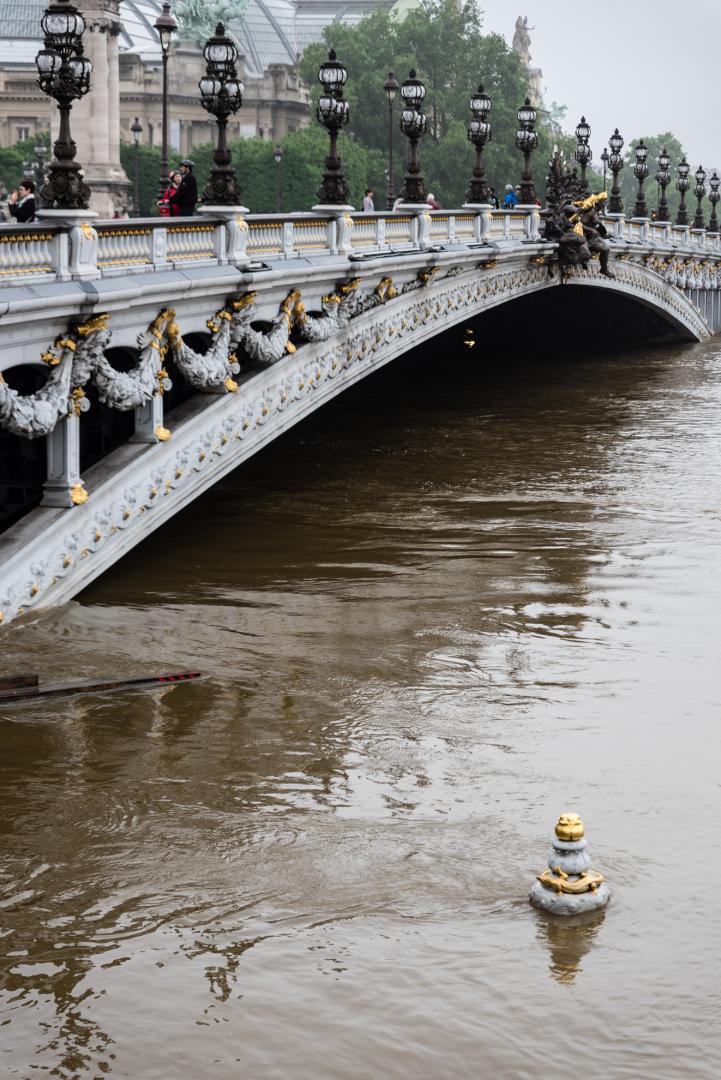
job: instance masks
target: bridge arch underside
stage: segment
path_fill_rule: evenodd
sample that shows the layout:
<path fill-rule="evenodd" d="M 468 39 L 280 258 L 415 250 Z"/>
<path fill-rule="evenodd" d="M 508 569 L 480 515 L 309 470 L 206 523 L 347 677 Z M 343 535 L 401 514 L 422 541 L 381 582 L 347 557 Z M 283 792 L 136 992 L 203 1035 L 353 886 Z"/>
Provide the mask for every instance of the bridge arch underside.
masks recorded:
<path fill-rule="evenodd" d="M 629 293 L 592 282 L 580 284 L 570 281 L 505 300 L 500 304 L 477 314 L 471 321 L 478 343 L 501 345 L 511 339 L 523 342 L 539 352 L 585 350 L 597 343 L 647 343 L 670 341 L 696 341 L 706 339 L 708 333 L 700 314 L 680 292 L 675 299 L 676 306 L 672 309 L 655 297 Z"/>
<path fill-rule="evenodd" d="M 594 285 L 566 284 L 507 300 L 499 306 L 477 315 L 477 330 L 487 339 L 502 340 L 510 334 L 517 338 L 521 327 L 521 336 L 531 340 L 534 348 L 545 351 L 551 348 L 587 348 L 595 342 L 622 341 L 626 343 L 676 340 L 697 341 L 706 337 L 700 315 L 693 311 L 691 320 L 679 312 L 670 310 L 650 297 L 635 296 Z"/>

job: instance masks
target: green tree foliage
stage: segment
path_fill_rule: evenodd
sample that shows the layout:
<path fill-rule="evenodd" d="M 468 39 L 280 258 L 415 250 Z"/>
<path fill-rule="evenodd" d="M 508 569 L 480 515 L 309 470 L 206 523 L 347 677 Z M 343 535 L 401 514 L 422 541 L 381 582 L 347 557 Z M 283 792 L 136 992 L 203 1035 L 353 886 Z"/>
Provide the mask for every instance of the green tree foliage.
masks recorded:
<path fill-rule="evenodd" d="M 231 140 L 229 145 L 241 188 L 243 202 L 255 213 L 288 212 L 295 210 L 309 210 L 317 201 L 316 192 L 322 178 L 324 158 L 328 150 L 327 134 L 316 126 L 289 134 L 279 144 L 283 152 L 281 163 L 276 163 L 273 156 L 274 144 L 260 138 Z M 382 188 L 384 163 L 381 155 L 364 147 L 354 138 L 342 134 L 339 143 L 354 204 L 359 208 L 366 187 Z M 140 210 L 142 216 L 156 216 L 160 162 L 160 149 L 139 145 L 138 159 Z M 212 143 L 194 147 L 192 154 L 199 191 L 201 195 L 212 168 L 213 150 Z M 124 143 L 121 147 L 121 161 L 131 183 L 129 205 L 132 209 L 136 147 Z M 171 155 L 169 163 L 171 170 L 177 162 L 178 155 Z"/>
<path fill-rule="evenodd" d="M 624 160 L 624 166 L 618 178 L 626 216 L 632 217 L 639 183 L 633 175 L 633 166 L 635 162 L 634 149 L 642 139 L 648 150 L 647 164 L 649 169 L 649 176 L 644 185 L 645 198 L 650 214 L 657 209 L 660 196 L 659 186 L 655 178 L 658 158 L 664 147 L 671 158 L 671 181 L 666 192 L 672 220 L 675 220 L 680 200 L 680 195 L 676 187 L 677 173 L 676 169 L 683 156 L 683 149 L 679 140 L 671 132 L 635 138 L 627 145 Z M 687 207 L 691 209 L 691 218 L 697 202 L 690 191 L 687 196 Z M 690 178 L 692 189 L 694 185 L 693 174 L 696 166 L 692 166 Z"/>
<path fill-rule="evenodd" d="M 333 24 L 324 31 L 325 43 L 308 46 L 301 60 L 301 74 L 316 100 L 319 89 L 316 71 L 332 46 L 348 70 L 346 95 L 351 107 L 350 128 L 361 143 L 387 157 L 388 147 L 388 102 L 382 86 L 390 69 L 401 82 L 413 66 L 428 90 L 423 109 L 428 117 L 428 133 L 421 145 L 422 170 L 428 185 L 445 205 L 459 205 L 463 201 L 473 165 L 473 149 L 465 137 L 471 95 L 481 80 L 492 99 L 492 140 L 485 152 L 487 175 L 500 193 L 507 182 L 519 182 L 522 160 L 515 147 L 516 113 L 527 93 L 527 76 L 518 58 L 500 35 L 483 33 L 479 10 L 471 0 L 424 0 L 402 20 L 379 8 L 354 27 Z M 570 150 L 569 139 L 561 135 L 555 115 L 539 113 L 539 145 L 532 162 L 539 189 L 543 190 L 546 168 L 555 141 Z M 402 181 L 403 138 L 398 129 L 399 101 L 393 121 L 394 142 L 397 152 L 396 191 Z"/>
<path fill-rule="evenodd" d="M 134 144 L 121 143 L 120 150 L 120 157 L 121 163 L 131 184 L 128 194 L 128 210 L 134 217 L 133 201 L 136 152 L 137 150 L 139 201 L 140 199 L 140 216 L 154 216 L 157 212 L 157 204 L 161 153 L 159 148 L 141 145 L 136 148 Z"/>
<path fill-rule="evenodd" d="M 14 147 L 0 148 L 0 182 L 9 192 L 16 188 L 25 175 L 32 175 L 30 170 L 25 167 L 25 163 L 31 164 L 36 160 L 35 147 L 41 143 L 46 147 L 46 163 L 50 155 L 49 146 L 50 141 L 49 134 L 43 133 L 38 136 L 19 141 Z"/>

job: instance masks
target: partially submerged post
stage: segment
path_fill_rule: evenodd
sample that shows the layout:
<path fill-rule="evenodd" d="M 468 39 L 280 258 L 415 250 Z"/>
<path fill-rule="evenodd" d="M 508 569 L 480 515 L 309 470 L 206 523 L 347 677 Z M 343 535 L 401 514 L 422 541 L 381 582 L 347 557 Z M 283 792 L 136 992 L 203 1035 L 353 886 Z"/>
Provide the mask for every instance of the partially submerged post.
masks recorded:
<path fill-rule="evenodd" d="M 600 909 L 608 903 L 610 893 L 601 873 L 590 869 L 591 863 L 584 834 L 584 824 L 577 814 L 562 814 L 557 822 L 548 866 L 532 885 L 529 898 L 534 905 L 553 914 L 567 916 L 580 914 Z"/>

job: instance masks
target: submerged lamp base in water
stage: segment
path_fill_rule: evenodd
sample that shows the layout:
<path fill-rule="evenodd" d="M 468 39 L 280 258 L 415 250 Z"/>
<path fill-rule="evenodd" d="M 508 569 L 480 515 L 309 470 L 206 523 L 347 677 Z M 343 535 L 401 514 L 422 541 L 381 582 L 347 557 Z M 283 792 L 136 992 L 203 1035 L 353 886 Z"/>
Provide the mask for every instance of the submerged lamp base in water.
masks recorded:
<path fill-rule="evenodd" d="M 577 814 L 565 814 L 560 817 L 555 829 L 555 834 L 548 866 L 532 885 L 529 898 L 534 905 L 550 913 L 558 915 L 576 915 L 596 910 L 605 906 L 610 898 L 610 893 L 602 874 L 590 869 L 591 863 L 587 850 L 583 823 Z"/>

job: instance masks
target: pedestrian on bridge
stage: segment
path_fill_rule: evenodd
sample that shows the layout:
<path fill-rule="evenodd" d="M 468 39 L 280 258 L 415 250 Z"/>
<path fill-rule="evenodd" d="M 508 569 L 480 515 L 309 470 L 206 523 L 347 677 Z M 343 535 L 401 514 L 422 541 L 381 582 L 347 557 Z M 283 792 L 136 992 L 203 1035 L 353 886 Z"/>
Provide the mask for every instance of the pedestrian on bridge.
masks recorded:
<path fill-rule="evenodd" d="M 366 189 L 364 198 L 363 199 L 362 207 L 364 212 L 374 212 L 374 198 L 373 200 L 374 193 L 372 189 Z"/>
<path fill-rule="evenodd" d="M 179 164 L 179 171 L 181 175 L 180 183 L 175 191 L 170 193 L 168 199 L 171 211 L 171 215 L 190 216 L 194 214 L 198 198 L 197 181 L 193 174 L 194 162 L 189 159 L 183 159 Z"/>
<path fill-rule="evenodd" d="M 158 200 L 159 215 L 164 217 L 175 216 L 179 216 L 179 209 L 175 205 L 171 210 L 170 199 L 171 193 L 177 192 L 181 179 L 181 175 L 179 171 L 175 171 L 170 174 L 168 186 L 164 192 L 162 198 Z"/>
<path fill-rule="evenodd" d="M 17 191 L 13 191 L 8 199 L 8 212 L 18 223 L 29 223 L 34 221 L 36 212 L 35 185 L 32 180 L 24 179 L 19 185 Z"/>

